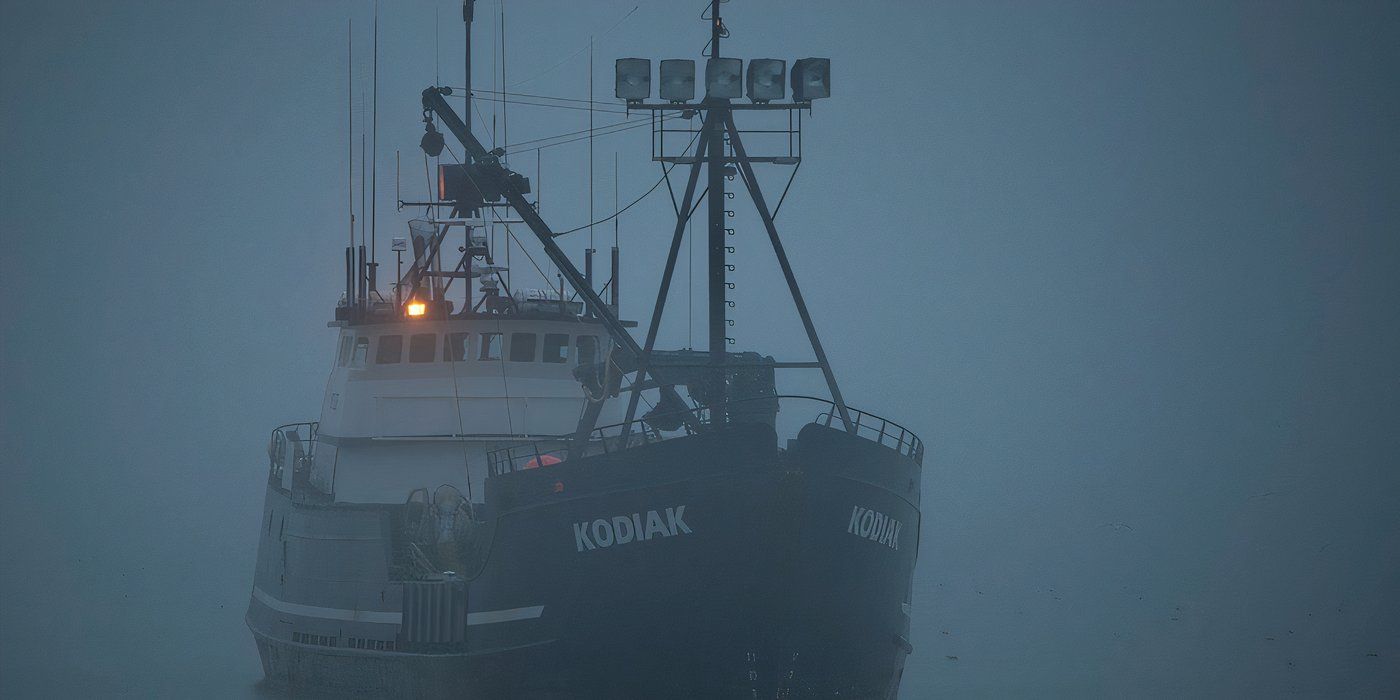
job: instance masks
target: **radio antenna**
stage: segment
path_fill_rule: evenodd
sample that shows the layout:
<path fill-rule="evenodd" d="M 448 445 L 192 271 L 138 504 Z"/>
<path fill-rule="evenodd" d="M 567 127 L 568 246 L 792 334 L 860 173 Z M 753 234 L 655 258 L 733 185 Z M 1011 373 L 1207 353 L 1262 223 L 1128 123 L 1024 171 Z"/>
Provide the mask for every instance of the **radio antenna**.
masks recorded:
<path fill-rule="evenodd" d="M 360 237 L 360 245 L 363 249 L 365 242 L 365 222 L 367 221 L 366 212 L 367 201 L 366 174 L 364 166 L 366 162 L 366 139 L 362 129 L 361 138 L 361 163 L 360 172 L 361 176 Z"/>
<path fill-rule="evenodd" d="M 594 191 L 594 101 L 593 75 L 594 41 L 591 35 L 589 44 L 588 79 L 588 180 L 588 219 L 589 223 L 588 228 L 589 241 L 585 254 L 585 275 L 590 291 L 594 291 L 593 256 L 595 255 L 594 226 L 595 222 L 594 211 L 595 198 Z M 596 313 L 593 309 L 585 307 L 587 314 L 591 316 Z"/>
<path fill-rule="evenodd" d="M 371 288 L 377 292 L 376 276 L 377 268 L 376 232 L 377 216 L 377 18 L 377 0 L 374 5 L 373 42 L 372 109 L 371 181 L 371 206 L 370 229 L 371 233 L 370 244 L 370 276 Z"/>
<path fill-rule="evenodd" d="M 355 226 L 353 187 L 353 171 L 354 167 L 353 148 L 353 19 L 347 22 L 347 150 L 348 154 L 347 165 L 347 185 L 349 216 L 349 245 L 353 247 Z"/>
<path fill-rule="evenodd" d="M 620 313 L 620 274 L 619 221 L 620 217 L 619 202 L 619 192 L 620 188 L 618 162 L 618 151 L 614 152 L 614 213 L 613 217 L 614 229 L 614 239 L 611 251 L 611 301 L 614 313 Z"/>
<path fill-rule="evenodd" d="M 472 87 L 472 72 L 471 68 L 472 58 L 471 26 L 474 16 L 474 6 L 475 0 L 462 0 L 462 14 L 465 32 L 464 69 L 464 96 L 465 104 L 464 113 L 467 117 L 464 127 L 467 134 L 471 133 L 472 100 L 473 96 Z M 470 154 L 463 154 L 467 161 L 471 162 L 472 158 Z"/>
<path fill-rule="evenodd" d="M 500 56 L 500 66 L 501 90 L 500 94 L 501 124 L 502 130 L 501 141 L 503 145 L 510 143 L 508 136 L 506 77 L 506 40 L 504 14 L 504 0 L 502 0 L 499 6 Z"/>

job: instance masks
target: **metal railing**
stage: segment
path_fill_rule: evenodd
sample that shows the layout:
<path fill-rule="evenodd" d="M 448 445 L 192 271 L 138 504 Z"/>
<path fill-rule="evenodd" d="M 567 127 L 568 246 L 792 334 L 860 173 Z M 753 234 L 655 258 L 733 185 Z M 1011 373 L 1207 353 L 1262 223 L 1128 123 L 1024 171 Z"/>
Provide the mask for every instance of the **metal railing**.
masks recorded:
<path fill-rule="evenodd" d="M 565 460 L 568 452 L 567 447 L 551 449 L 541 449 L 541 442 L 531 442 L 498 449 L 487 452 L 488 474 L 493 477 L 504 473 L 556 464 Z"/>
<path fill-rule="evenodd" d="M 914 433 L 898 423 L 847 405 L 847 411 L 851 417 L 854 434 L 895 450 L 901 454 L 921 462 L 923 455 L 923 442 Z M 670 435 L 658 430 L 645 421 L 637 420 L 628 435 L 621 434 L 624 423 L 603 426 L 594 430 L 591 436 L 593 442 L 600 444 L 604 452 L 618 451 L 629 447 L 653 443 L 692 432 L 684 424 Z M 843 428 L 838 417 L 833 425 L 836 405 L 831 400 L 807 395 L 776 395 L 764 397 L 755 397 L 728 402 L 727 407 L 757 401 L 812 401 L 827 406 L 813 422 L 829 427 Z M 711 407 L 704 406 L 687 410 L 667 413 L 665 417 L 678 417 L 688 414 L 694 416 L 698 424 L 707 425 L 711 423 Z M 618 434 L 609 435 L 610 431 Z"/>
<path fill-rule="evenodd" d="M 301 422 L 282 425 L 272 429 L 268 447 L 269 463 L 269 482 L 280 487 L 287 468 L 293 468 L 293 485 L 308 483 L 313 461 L 319 422 Z"/>
<path fill-rule="evenodd" d="M 923 453 L 923 444 L 920 438 L 901 425 L 875 415 L 846 406 L 852 419 L 854 432 L 857 436 L 865 437 L 883 446 L 889 447 L 921 464 Z M 833 427 L 833 413 L 831 409 L 819 414 L 815 422 L 821 423 L 827 427 Z M 837 419 L 837 428 L 841 427 L 841 421 Z M 878 420 L 878 430 L 874 425 Z M 872 433 L 876 437 L 868 437 Z"/>
<path fill-rule="evenodd" d="M 650 422 L 640 419 L 633 421 L 628 432 L 623 434 L 624 423 L 597 427 L 590 435 L 589 444 L 598 448 L 606 454 L 693 434 L 691 429 L 680 417 L 686 415 L 694 416 L 694 424 L 711 425 L 712 410 L 707 405 L 682 411 L 669 412 L 656 417 L 675 418 L 680 427 L 672 431 L 660 431 Z M 852 422 L 853 434 L 895 451 L 922 464 L 924 446 L 920 438 L 902 425 L 876 415 L 847 406 Z M 488 452 L 488 465 L 492 476 L 534 466 L 543 466 L 567 459 L 567 448 L 543 449 L 538 441 Z M 807 395 L 778 395 L 765 397 L 755 397 L 728 402 L 727 408 L 754 401 L 811 401 L 825 406 L 813 422 L 830 428 L 843 429 L 833 401 Z M 568 439 L 560 436 L 554 443 Z"/>

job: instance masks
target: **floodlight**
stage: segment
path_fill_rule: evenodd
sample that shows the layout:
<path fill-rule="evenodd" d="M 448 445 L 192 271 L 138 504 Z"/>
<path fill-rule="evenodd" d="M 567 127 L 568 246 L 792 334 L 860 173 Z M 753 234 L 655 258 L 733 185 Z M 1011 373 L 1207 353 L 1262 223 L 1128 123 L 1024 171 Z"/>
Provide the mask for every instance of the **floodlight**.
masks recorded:
<path fill-rule="evenodd" d="M 437 158 L 445 147 L 445 140 L 443 136 L 430 121 L 425 126 L 425 133 L 420 142 L 420 146 L 427 156 Z"/>
<path fill-rule="evenodd" d="M 624 99 L 630 102 L 644 100 L 650 97 L 650 60 L 641 58 L 624 58 L 616 60 L 615 73 L 616 77 L 615 88 L 615 96 L 620 99 Z"/>
<path fill-rule="evenodd" d="M 809 101 L 813 99 L 829 97 L 831 93 L 830 74 L 830 60 L 826 58 L 805 58 L 796 60 L 790 74 L 794 100 Z"/>
<path fill-rule="evenodd" d="M 660 80 L 659 91 L 661 99 L 673 102 L 685 102 L 695 99 L 695 61 L 690 59 L 668 59 L 660 61 Z"/>
<path fill-rule="evenodd" d="M 767 102 L 771 100 L 782 100 L 785 96 L 786 61 L 778 59 L 751 59 L 747 69 L 746 90 L 749 98 L 755 102 Z"/>
<path fill-rule="evenodd" d="M 741 98 L 742 88 L 741 80 L 742 72 L 742 60 L 737 58 L 709 58 L 706 64 L 706 98 Z"/>

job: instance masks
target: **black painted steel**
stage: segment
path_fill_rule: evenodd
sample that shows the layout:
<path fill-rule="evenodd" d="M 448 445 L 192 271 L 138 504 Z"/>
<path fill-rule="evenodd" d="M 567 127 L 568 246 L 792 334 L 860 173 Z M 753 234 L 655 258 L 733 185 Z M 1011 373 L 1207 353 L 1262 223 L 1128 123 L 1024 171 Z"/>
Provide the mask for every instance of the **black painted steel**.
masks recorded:
<path fill-rule="evenodd" d="M 919 535 L 919 461 L 910 453 L 818 423 L 806 425 L 784 451 L 770 426 L 738 423 L 722 429 L 539 468 L 500 473 L 487 481 L 483 511 L 491 526 L 485 563 L 469 577 L 465 635 L 443 629 L 438 647 L 398 635 L 394 652 L 346 649 L 343 638 L 385 635 L 371 623 L 339 622 L 330 626 L 253 601 L 247 614 L 271 681 L 369 694 L 475 697 L 893 697 L 910 647 L 908 611 Z M 394 518 L 396 506 L 354 507 L 293 502 L 270 486 L 269 509 L 295 531 L 314 521 L 323 532 L 338 518 Z M 336 648 L 292 641 L 297 630 L 341 636 Z M 277 527 L 268 530 L 262 548 L 270 561 L 276 558 Z M 277 587 L 275 572 L 261 571 L 255 585 Z"/>

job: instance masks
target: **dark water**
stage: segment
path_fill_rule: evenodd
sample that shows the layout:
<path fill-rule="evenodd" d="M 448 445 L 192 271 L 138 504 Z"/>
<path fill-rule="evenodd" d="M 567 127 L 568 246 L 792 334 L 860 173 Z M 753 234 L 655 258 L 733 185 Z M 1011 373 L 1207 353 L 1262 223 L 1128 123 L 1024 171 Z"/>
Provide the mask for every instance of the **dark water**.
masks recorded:
<path fill-rule="evenodd" d="M 904 696 L 1400 696 L 1400 322 L 1400 94 L 1400 16 L 1394 3 L 820 4 L 789 2 L 726 5 L 736 55 L 831 55 L 839 94 L 814 109 L 804 141 L 806 161 L 779 222 L 848 400 L 914 428 L 929 446 L 913 637 Z M 0 650 L 0 697 L 259 697 L 267 694 L 242 614 L 248 598 L 269 428 L 316 416 L 334 336 L 324 327 L 339 284 L 344 208 L 344 8 L 331 4 L 52 3 L 0 3 Z M 512 76 L 542 76 L 518 89 L 582 97 L 580 59 L 552 68 L 595 32 L 600 95 L 615 56 L 691 56 L 705 25 L 649 4 L 607 35 L 635 2 L 510 4 Z M 435 9 L 449 23 L 456 4 L 406 3 L 381 18 L 381 194 L 393 185 L 393 148 L 403 148 L 407 173 L 419 134 L 417 94 L 434 71 L 429 39 Z M 799 323 L 776 302 L 786 293 L 751 215 L 740 215 L 737 338 L 783 359 L 807 359 Z M 653 198 L 623 219 L 625 316 L 648 309 L 665 246 L 647 222 L 664 221 L 670 204 Z M 544 214 L 564 227 L 579 224 L 587 205 L 581 143 L 544 153 Z M 621 152 L 623 195 L 656 181 L 644 137 L 598 144 L 600 164 Z M 566 124 L 513 108 L 513 135 L 582 129 L 582 114 Z M 705 343 L 682 306 L 668 317 L 663 346 Z M 443 25 L 443 82 L 455 82 L 458 29 Z M 369 5 L 355 8 L 356 46 L 368 46 Z M 817 394 L 819 378 L 794 375 L 783 389 Z M 380 228 L 402 226 L 385 193 Z M 599 164 L 599 210 L 613 197 Z"/>

